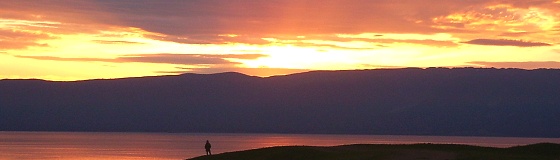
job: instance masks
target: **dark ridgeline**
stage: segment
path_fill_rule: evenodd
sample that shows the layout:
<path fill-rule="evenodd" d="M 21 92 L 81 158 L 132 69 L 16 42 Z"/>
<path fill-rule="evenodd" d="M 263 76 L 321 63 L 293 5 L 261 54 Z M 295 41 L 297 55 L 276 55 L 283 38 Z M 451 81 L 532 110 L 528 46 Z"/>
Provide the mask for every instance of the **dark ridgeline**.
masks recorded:
<path fill-rule="evenodd" d="M 519 160 L 557 160 L 560 156 L 560 144 L 546 143 L 535 144 L 505 148 L 482 147 L 457 144 L 409 144 L 405 145 L 401 144 L 359 144 L 335 146 L 329 147 L 307 146 L 279 146 L 223 153 L 212 156 L 201 156 L 192 158 L 186 160 L 277 160 L 294 159 L 317 160 L 374 159 L 382 160 L 407 159 L 450 159 L 454 160 L 473 159 L 496 159 Z"/>
<path fill-rule="evenodd" d="M 507 69 L 477 69 L 473 68 L 451 69 L 436 68 L 424 69 L 411 68 L 350 71 L 318 71 L 265 78 L 253 77 L 235 73 L 225 73 L 205 75 L 195 74 L 186 74 L 178 76 L 169 76 L 69 82 L 54 82 L 38 80 L 0 80 L 0 131 L 112 131 L 173 132 L 258 132 L 281 133 L 391 134 L 438 135 L 495 136 L 560 137 L 560 70 L 545 69 L 533 70 Z"/>

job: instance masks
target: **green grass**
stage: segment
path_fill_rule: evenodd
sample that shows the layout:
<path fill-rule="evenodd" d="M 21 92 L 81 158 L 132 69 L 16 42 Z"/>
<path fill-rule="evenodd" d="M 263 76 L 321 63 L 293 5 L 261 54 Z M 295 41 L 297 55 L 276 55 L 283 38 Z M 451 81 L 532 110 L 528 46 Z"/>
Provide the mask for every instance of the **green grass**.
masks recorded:
<path fill-rule="evenodd" d="M 449 144 L 422 144 L 400 145 L 366 144 L 361 144 L 326 147 L 302 146 L 292 146 L 274 147 L 224 153 L 215 155 L 192 158 L 191 160 L 378 160 L 449 160 L 544 160 L 560 160 L 560 144 L 544 143 L 532 145 L 504 148 L 480 147 L 476 146 Z"/>

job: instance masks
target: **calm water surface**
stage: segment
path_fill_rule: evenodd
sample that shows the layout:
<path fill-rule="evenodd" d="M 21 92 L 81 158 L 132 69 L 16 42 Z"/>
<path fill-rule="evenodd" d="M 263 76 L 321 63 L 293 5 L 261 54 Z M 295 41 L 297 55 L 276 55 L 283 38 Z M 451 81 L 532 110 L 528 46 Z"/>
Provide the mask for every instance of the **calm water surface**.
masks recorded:
<path fill-rule="evenodd" d="M 150 159 L 159 160 L 192 158 L 204 154 L 204 142 L 209 139 L 213 146 L 212 150 L 213 154 L 273 146 L 299 145 L 326 146 L 361 143 L 374 144 L 401 144 L 424 143 L 466 144 L 482 146 L 507 147 L 545 142 L 560 143 L 560 138 L 512 138 L 490 137 L 452 137 L 430 136 L 410 136 L 344 135 L 310 135 L 288 134 L 213 134 L 165 133 L 100 133 L 50 132 L 0 132 L 0 159 L 33 159 L 60 160 L 71 159 L 75 160 L 96 159 Z"/>

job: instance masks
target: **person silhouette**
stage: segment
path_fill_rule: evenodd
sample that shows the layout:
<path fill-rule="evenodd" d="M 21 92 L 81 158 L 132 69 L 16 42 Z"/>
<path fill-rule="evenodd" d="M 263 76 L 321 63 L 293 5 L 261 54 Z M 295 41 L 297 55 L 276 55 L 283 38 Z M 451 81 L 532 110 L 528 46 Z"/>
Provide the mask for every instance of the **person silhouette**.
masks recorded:
<path fill-rule="evenodd" d="M 211 152 L 211 145 L 207 139 L 205 146 L 206 154 L 207 155 L 212 155 Z"/>

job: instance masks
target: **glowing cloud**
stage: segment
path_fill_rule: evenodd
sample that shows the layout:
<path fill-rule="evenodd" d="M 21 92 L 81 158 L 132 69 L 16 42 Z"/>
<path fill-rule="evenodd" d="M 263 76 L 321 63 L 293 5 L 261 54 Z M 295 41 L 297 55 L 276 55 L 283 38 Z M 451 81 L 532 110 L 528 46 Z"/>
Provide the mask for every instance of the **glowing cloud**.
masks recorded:
<path fill-rule="evenodd" d="M 0 78 L 41 78 L 55 80 L 69 80 L 174 74 L 187 72 L 202 73 L 213 73 L 223 71 L 237 71 L 252 75 L 266 76 L 312 70 L 365 69 L 392 67 L 486 66 L 475 62 L 493 62 L 516 67 L 530 67 L 508 62 L 543 62 L 560 59 L 558 41 L 560 33 L 560 8 L 557 0 L 526 1 L 522 0 L 491 0 L 469 1 L 460 0 L 390 1 L 336 0 L 318 3 L 310 0 L 283 0 L 273 1 L 265 0 L 243 1 L 217 0 L 191 1 L 154 1 L 150 0 L 122 1 L 103 0 L 89 1 L 50 0 L 46 1 L 0 1 Z M 537 65 L 551 66 L 547 63 L 533 63 Z"/>

